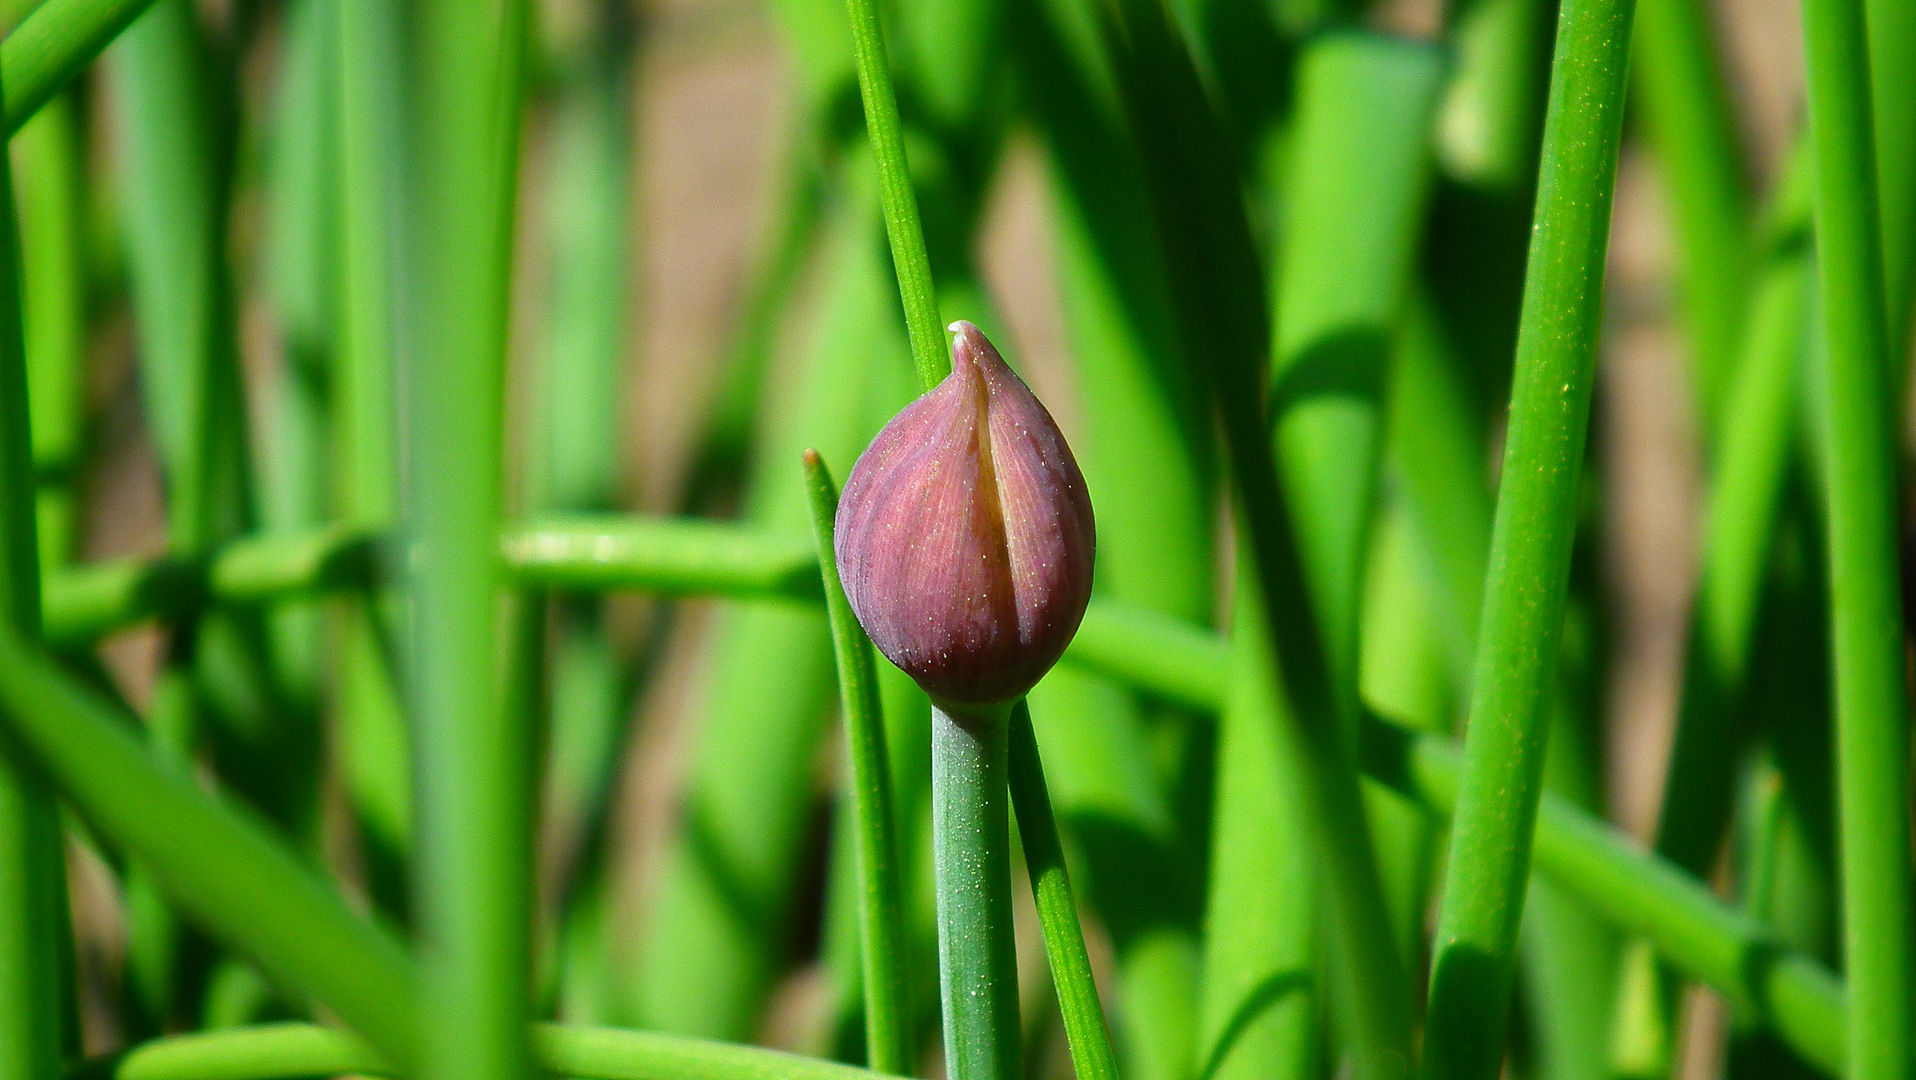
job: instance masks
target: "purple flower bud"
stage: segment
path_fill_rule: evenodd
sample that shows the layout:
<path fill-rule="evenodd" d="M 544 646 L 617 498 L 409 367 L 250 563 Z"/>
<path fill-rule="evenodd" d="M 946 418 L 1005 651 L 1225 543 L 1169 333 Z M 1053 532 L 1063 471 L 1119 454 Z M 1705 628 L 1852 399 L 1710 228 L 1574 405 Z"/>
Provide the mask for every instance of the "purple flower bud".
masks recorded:
<path fill-rule="evenodd" d="M 847 479 L 836 517 L 836 557 L 850 606 L 879 650 L 937 699 L 958 705 L 1012 701 L 1031 688 L 1057 660 L 1079 626 L 1090 593 L 1094 553 L 1094 518 L 1082 475 L 1053 418 L 974 325 L 954 322 L 953 371 L 943 382 L 899 413 L 862 454 Z"/>

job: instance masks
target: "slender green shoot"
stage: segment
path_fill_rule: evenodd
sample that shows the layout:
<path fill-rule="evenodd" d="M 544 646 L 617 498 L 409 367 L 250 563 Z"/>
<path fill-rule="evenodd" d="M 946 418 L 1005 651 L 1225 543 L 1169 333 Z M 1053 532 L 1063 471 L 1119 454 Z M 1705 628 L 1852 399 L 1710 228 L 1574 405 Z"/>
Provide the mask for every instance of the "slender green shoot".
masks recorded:
<path fill-rule="evenodd" d="M 847 0 L 853 38 L 855 62 L 868 132 L 877 163 L 882 205 L 913 356 L 922 383 L 927 389 L 941 381 L 949 371 L 947 344 L 938 308 L 924 235 L 905 151 L 900 114 L 875 0 Z"/>
<path fill-rule="evenodd" d="M 1446 890 L 1435 937 L 1424 1056 L 1425 1075 L 1433 1080 L 1485 1080 L 1498 1074 L 1537 804 L 1541 794 L 1549 715 L 1566 602 L 1577 500 L 1600 326 L 1602 284 L 1622 113 L 1632 4 L 1629 0 L 1570 0 L 1562 6 L 1547 114 L 1535 223 L 1527 267 L 1512 398 L 1473 683 L 1465 767 L 1452 832 Z"/>
<path fill-rule="evenodd" d="M 63 1048 L 62 1026 L 67 1013 L 63 972 L 65 871 L 57 806 L 45 783 L 10 755 L 0 754 L 0 1078 L 7 1080 L 50 1080 L 58 1074 Z M 0 159 L 0 314 L 0 620 L 24 637 L 36 636 L 40 620 L 39 551 L 36 528 L 36 494 L 27 392 L 26 350 L 23 338 L 11 166 Z"/>
<path fill-rule="evenodd" d="M 804 469 L 812 509 L 819 564 L 833 636 L 851 778 L 851 804 L 856 836 L 860 926 L 867 1033 L 867 1063 L 878 1072 L 908 1075 L 913 1061 L 902 873 L 887 746 L 874 650 L 845 598 L 833 553 L 838 491 L 825 463 L 814 450 L 804 454 Z"/>
<path fill-rule="evenodd" d="M 1116 1080 L 1118 1074 L 1115 1053 L 1093 975 L 1043 773 L 1042 762 L 1027 702 L 1020 700 L 1010 718 L 1009 785 L 1075 1074 L 1078 1080 Z"/>
<path fill-rule="evenodd" d="M 1804 5 L 1810 126 L 1815 158 L 1813 201 L 1828 375 L 1821 422 L 1828 455 L 1827 519 L 1833 632 L 1845 966 L 1853 995 L 1847 1074 L 1854 1080 L 1904 1080 L 1916 1074 L 1916 954 L 1913 942 L 1910 828 L 1910 737 L 1901 600 L 1894 426 L 1871 103 L 1870 65 L 1861 0 L 1811 0 Z"/>
<path fill-rule="evenodd" d="M 954 1080 L 1019 1080 L 1022 1064 L 1014 932 L 1011 901 L 1007 801 L 1007 764 L 1010 705 L 957 707 L 934 701 L 932 719 L 933 841 L 937 902 L 941 994 L 948 1075 Z"/>

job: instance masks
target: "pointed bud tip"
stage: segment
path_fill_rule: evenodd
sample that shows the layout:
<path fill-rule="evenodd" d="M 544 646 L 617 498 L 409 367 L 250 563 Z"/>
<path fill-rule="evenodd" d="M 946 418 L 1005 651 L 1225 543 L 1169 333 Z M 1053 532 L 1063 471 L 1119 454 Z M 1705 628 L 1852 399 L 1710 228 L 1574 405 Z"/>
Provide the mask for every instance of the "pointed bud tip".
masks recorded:
<path fill-rule="evenodd" d="M 1095 526 L 1081 473 L 1054 421 L 975 325 L 961 319 L 951 324 L 955 379 L 946 380 L 895 416 L 859 459 L 845 482 L 837 519 L 836 556 L 852 608 L 880 651 L 937 697 L 958 704 L 1009 701 L 1023 694 L 1053 665 L 1077 629 L 1090 594 Z"/>

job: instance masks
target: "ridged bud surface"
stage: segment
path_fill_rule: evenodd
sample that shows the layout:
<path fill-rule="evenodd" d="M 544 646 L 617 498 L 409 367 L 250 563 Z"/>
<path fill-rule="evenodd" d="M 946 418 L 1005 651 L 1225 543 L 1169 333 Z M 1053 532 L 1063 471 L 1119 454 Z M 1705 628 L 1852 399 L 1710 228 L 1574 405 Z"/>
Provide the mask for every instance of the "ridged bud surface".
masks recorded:
<path fill-rule="evenodd" d="M 960 704 L 1003 703 L 1024 694 L 1056 662 L 1078 627 L 1090 595 L 1095 541 L 1093 514 L 1081 472 L 1052 417 L 975 326 L 953 323 L 953 373 L 897 415 L 859 458 L 845 484 L 836 519 L 835 553 L 849 604 L 878 649 L 937 699 Z"/>

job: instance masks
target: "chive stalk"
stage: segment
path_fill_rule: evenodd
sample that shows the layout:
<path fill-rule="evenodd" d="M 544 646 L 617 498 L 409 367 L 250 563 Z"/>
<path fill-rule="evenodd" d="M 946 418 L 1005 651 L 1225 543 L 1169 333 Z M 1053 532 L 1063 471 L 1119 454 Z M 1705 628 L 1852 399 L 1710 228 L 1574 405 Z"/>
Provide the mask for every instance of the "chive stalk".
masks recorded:
<path fill-rule="evenodd" d="M 1546 122 L 1536 218 L 1527 270 L 1511 408 L 1472 688 L 1466 763 L 1454 819 L 1445 893 L 1435 938 L 1423 1070 L 1433 1080 L 1472 1080 L 1494 1076 L 1502 1063 L 1505 1021 L 1537 803 L 1541 794 L 1550 702 L 1556 677 L 1601 309 L 1601 288 L 1617 157 L 1631 13 L 1630 0 L 1571 0 L 1561 12 Z"/>
<path fill-rule="evenodd" d="M 1010 884 L 1007 784 L 1010 705 L 956 706 L 933 699 L 933 826 L 939 936 L 940 982 L 947 1067 L 952 1080 L 1018 1080 L 1022 1073 L 1017 976 Z"/>
<path fill-rule="evenodd" d="M 1013 709 L 1010 720 L 1008 759 L 1010 788 L 1046 948 L 1075 1073 L 1081 1080 L 1117 1080 L 1116 1056 L 1095 983 L 1045 779 L 1028 703 L 1021 700 Z"/>
<path fill-rule="evenodd" d="M 1813 197 L 1827 381 L 1820 417 L 1827 453 L 1827 526 L 1833 636 L 1845 966 L 1853 1001 L 1846 1072 L 1854 1080 L 1895 1080 L 1916 1074 L 1916 928 L 1912 926 L 1909 717 L 1901 605 L 1894 428 L 1885 302 L 1869 57 L 1861 0 L 1810 0 L 1804 7 L 1810 126 L 1815 158 Z"/>
<path fill-rule="evenodd" d="M 525 5 L 516 1 L 439 0 L 412 12 L 410 226 L 405 245 L 412 275 L 403 325 L 410 411 L 406 442 L 409 542 L 418 550 L 409 568 L 418 857 L 415 890 L 422 937 L 421 1075 L 436 1080 L 520 1080 L 528 1067 L 525 1028 L 529 1007 L 533 741 L 530 720 L 503 701 L 498 660 L 507 629 L 498 611 L 502 578 L 497 539 L 501 519 L 503 392 Z"/>
<path fill-rule="evenodd" d="M 57 805 L 43 778 L 30 771 L 25 761 L 10 753 L 0 756 L 0 1078 L 7 1080 L 56 1080 L 66 1047 L 63 1027 L 69 1013 L 63 955 L 65 947 L 65 867 Z M 36 636 L 40 619 L 39 558 L 26 348 L 23 338 L 11 164 L 0 159 L 0 617 L 24 640 Z"/>
<path fill-rule="evenodd" d="M 913 1063 L 902 872 L 883 712 L 873 651 L 845 600 L 833 552 L 838 493 L 825 463 L 814 451 L 806 451 L 804 465 L 828 616 L 831 620 L 849 764 L 852 813 L 855 825 L 859 920 L 866 1027 L 867 1064 L 878 1072 L 909 1076 Z"/>

